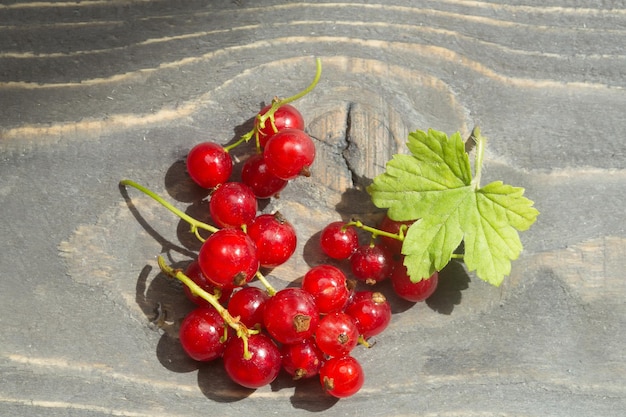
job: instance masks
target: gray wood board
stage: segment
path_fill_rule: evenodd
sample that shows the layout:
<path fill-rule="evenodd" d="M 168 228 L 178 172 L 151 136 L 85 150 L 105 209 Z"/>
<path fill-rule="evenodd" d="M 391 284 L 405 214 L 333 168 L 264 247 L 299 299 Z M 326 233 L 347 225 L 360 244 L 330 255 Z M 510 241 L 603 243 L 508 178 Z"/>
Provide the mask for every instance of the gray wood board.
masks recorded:
<path fill-rule="evenodd" d="M 381 3 L 152 1 L 4 2 L 0 7 L 0 201 L 2 207 L 0 305 L 0 413 L 4 416 L 230 416 L 287 414 L 469 416 L 622 416 L 626 407 L 624 214 L 626 199 L 626 155 L 624 142 L 626 98 L 626 5 L 622 2 L 549 1 L 534 7 L 521 2 L 399 1 Z M 338 402 L 323 395 L 316 380 L 294 382 L 284 375 L 270 386 L 250 392 L 229 382 L 219 362 L 201 366 L 185 358 L 176 339 L 176 324 L 190 308 L 178 285 L 159 273 L 154 257 L 163 253 L 173 265 L 185 265 L 199 248 L 185 225 L 156 203 L 133 190 L 120 190 L 117 181 L 126 177 L 146 185 L 192 215 L 206 216 L 205 196 L 185 178 L 184 159 L 189 148 L 200 141 L 232 142 L 248 129 L 256 111 L 275 96 L 289 96 L 307 86 L 314 73 L 314 57 L 321 57 L 324 69 L 318 88 L 297 102 L 319 150 L 311 178 L 295 179 L 279 198 L 262 207 L 265 212 L 279 210 L 298 227 L 299 245 L 294 258 L 268 275 L 278 289 L 301 277 L 310 266 L 327 261 L 316 247 L 320 229 L 331 221 L 355 216 L 372 223 L 381 217 L 362 190 L 394 153 L 403 152 L 408 131 L 430 128 L 467 135 L 476 124 L 489 139 L 483 183 L 496 179 L 524 187 L 541 212 L 537 223 L 521 237 L 526 248 L 502 287 L 490 287 L 455 263 L 442 272 L 441 286 L 429 302 L 412 305 L 390 296 L 394 309 L 393 323 L 370 350 L 360 347 L 355 352 L 366 372 L 366 384 L 358 395 Z M 152 323 L 158 305 L 166 311 L 169 325 L 161 329 Z M 250 148 L 235 153 L 244 159 Z"/>

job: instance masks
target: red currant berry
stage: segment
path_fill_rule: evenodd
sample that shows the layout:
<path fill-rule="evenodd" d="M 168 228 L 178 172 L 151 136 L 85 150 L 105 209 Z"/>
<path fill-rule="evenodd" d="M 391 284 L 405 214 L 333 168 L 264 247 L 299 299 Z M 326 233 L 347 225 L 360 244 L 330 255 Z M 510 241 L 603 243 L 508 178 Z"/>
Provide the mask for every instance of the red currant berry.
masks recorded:
<path fill-rule="evenodd" d="M 303 289 L 313 295 L 320 314 L 325 314 L 343 309 L 349 299 L 354 286 L 354 281 L 348 281 L 344 273 L 338 268 L 331 265 L 323 264 L 311 268 L 304 276 L 301 285 Z"/>
<path fill-rule="evenodd" d="M 198 256 L 199 265 L 205 277 L 220 288 L 230 288 L 244 285 L 254 277 L 260 265 L 256 247 L 251 238 L 240 229 L 221 229 L 209 236 L 201 247 Z"/>
<path fill-rule="evenodd" d="M 191 149 L 187 156 L 186 163 L 188 173 L 193 180 L 200 186 L 204 188 L 213 188 L 227 181 L 232 173 L 233 165 L 231 157 L 223 147 L 213 142 L 204 142 L 196 145 Z"/>
<path fill-rule="evenodd" d="M 210 199 L 209 206 L 211 216 L 215 223 L 221 227 L 233 227 L 238 228 L 245 224 L 246 226 L 256 216 L 258 207 L 256 198 L 252 190 L 245 184 L 238 182 L 229 182 L 218 186 L 212 194 Z"/>
<path fill-rule="evenodd" d="M 277 177 L 273 173 L 269 171 L 265 162 L 263 154 L 255 154 L 246 160 L 242 166 L 241 181 L 251 188 L 256 197 L 260 199 L 265 199 L 276 195 L 286 187 L 288 181 Z"/>
<path fill-rule="evenodd" d="M 374 284 L 383 280 L 389 277 L 393 271 L 394 263 L 392 254 L 380 244 L 370 245 L 361 245 L 353 254 L 350 259 L 352 271 L 356 278 L 368 284 Z"/>
<path fill-rule="evenodd" d="M 263 315 L 265 304 L 269 297 L 267 292 L 256 287 L 245 287 L 235 292 L 231 297 L 228 304 L 228 310 L 232 317 L 239 317 L 239 321 L 249 328 L 261 328 L 263 323 Z"/>
<path fill-rule="evenodd" d="M 241 337 L 231 337 L 227 343 L 223 355 L 223 362 L 226 372 L 233 381 L 247 388 L 255 389 L 266 385 L 275 380 L 281 369 L 281 355 L 279 350 L 275 343 L 266 335 L 261 333 L 248 336 L 247 346 L 250 357 L 248 358 L 244 357 L 244 343 Z"/>
<path fill-rule="evenodd" d="M 388 232 L 393 234 L 397 234 L 402 226 L 408 226 L 412 225 L 415 221 L 397 221 L 390 219 L 386 214 L 380 223 L 378 228 L 383 231 Z M 381 235 L 379 238 L 381 243 L 394 255 L 400 255 L 402 247 L 403 241 Z"/>
<path fill-rule="evenodd" d="M 262 214 L 256 217 L 248 226 L 247 232 L 254 242 L 258 250 L 258 254 L 261 266 L 267 268 L 273 268 L 282 264 L 288 260 L 295 251 L 297 243 L 297 238 L 295 228 L 278 212 L 274 214 Z"/>
<path fill-rule="evenodd" d="M 360 390 L 364 383 L 364 373 L 362 368 L 358 361 L 352 355 L 339 358 L 330 358 L 323 364 L 320 370 L 320 380 L 324 391 L 333 396 L 339 398 L 343 398 L 351 396 Z"/>
<path fill-rule="evenodd" d="M 230 297 L 232 293 L 232 288 L 220 288 L 208 280 L 202 273 L 198 261 L 194 259 L 188 266 L 185 271 L 185 275 L 205 291 L 210 294 L 215 295 L 217 289 L 219 292 L 219 302 L 224 305 Z M 210 306 L 209 302 L 205 300 L 201 297 L 192 293 L 188 286 L 184 285 L 183 288 L 187 298 L 199 306 Z"/>
<path fill-rule="evenodd" d="M 323 317 L 320 321 L 315 334 L 315 339 L 317 344 L 321 351 L 330 356 L 337 357 L 347 356 L 357 344 L 359 337 L 359 331 L 353 318 L 349 315 L 343 312 L 334 312 Z"/>
<path fill-rule="evenodd" d="M 199 307 L 193 310 L 185 316 L 180 326 L 179 333 L 180 342 L 185 352 L 193 359 L 199 361 L 209 361 L 220 357 L 224 351 L 225 345 L 222 339 L 226 332 L 224 320 L 212 306 L 207 307 Z"/>
<path fill-rule="evenodd" d="M 338 221 L 328 224 L 322 231 L 320 238 L 320 245 L 323 252 L 328 256 L 334 259 L 346 259 L 350 257 L 359 245 L 358 235 L 356 231 L 353 227 L 346 227 L 344 222 Z"/>
<path fill-rule="evenodd" d="M 302 289 L 293 287 L 289 287 L 279 291 L 266 302 L 264 314 L 264 325 L 267 331 L 274 339 L 283 344 L 293 344 L 309 338 L 313 335 L 317 327 L 319 320 L 319 312 L 312 295 Z"/>
<path fill-rule="evenodd" d="M 259 136 L 259 143 L 261 147 L 264 147 L 271 136 L 280 131 L 289 128 L 300 130 L 304 130 L 305 125 L 303 117 L 299 111 L 293 106 L 289 104 L 285 104 L 277 108 L 274 114 L 274 127 L 269 118 L 266 119 L 263 127 L 260 126 L 258 116 L 255 120 L 255 127 L 257 128 Z M 260 110 L 259 115 L 264 115 L 269 111 L 272 105 L 270 104 Z"/>
<path fill-rule="evenodd" d="M 277 133 L 269 139 L 264 149 L 264 159 L 269 170 L 276 176 L 285 180 L 290 180 L 295 178 L 300 175 L 309 176 L 309 168 L 314 161 L 316 152 L 314 143 L 310 136 L 303 131 L 294 129 L 286 129 Z"/>
<path fill-rule="evenodd" d="M 293 344 L 289 344 L 283 345 L 281 349 L 283 369 L 296 380 L 304 378 L 309 378 L 317 375 L 324 359 L 324 354 L 318 347 L 314 339 L 306 339 L 301 342 Z"/>
<path fill-rule="evenodd" d="M 356 291 L 345 310 L 355 321 L 360 334 L 366 339 L 379 334 L 387 327 L 391 320 L 392 313 L 390 304 L 384 295 L 380 292 L 366 291 Z"/>
<path fill-rule="evenodd" d="M 399 261 L 391 277 L 392 286 L 396 294 L 406 300 L 413 302 L 418 302 L 423 301 L 430 297 L 436 290 L 438 283 L 438 272 L 435 272 L 430 278 L 422 280 L 416 283 L 412 282 L 408 275 L 406 267 Z"/>

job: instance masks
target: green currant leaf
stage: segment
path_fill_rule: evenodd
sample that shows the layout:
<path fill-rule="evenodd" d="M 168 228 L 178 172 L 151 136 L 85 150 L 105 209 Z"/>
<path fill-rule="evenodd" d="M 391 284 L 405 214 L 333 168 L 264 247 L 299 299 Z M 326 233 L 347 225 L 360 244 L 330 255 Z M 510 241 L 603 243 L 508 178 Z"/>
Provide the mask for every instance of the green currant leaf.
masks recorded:
<path fill-rule="evenodd" d="M 469 186 L 471 181 L 470 163 L 459 133 L 449 138 L 444 134 L 431 129 L 427 132 L 417 131 L 410 134 L 407 145 L 412 155 L 397 154 L 387 165 L 385 174 L 376 177 L 370 189 L 370 193 L 375 206 L 389 208 L 389 216 L 395 220 L 414 220 L 420 218 L 433 211 L 442 201 L 441 195 L 448 193 L 452 190 Z"/>
<path fill-rule="evenodd" d="M 462 241 L 465 249 L 464 260 L 470 271 L 475 271 L 478 277 L 496 286 L 500 285 L 504 277 L 510 273 L 511 261 L 517 259 L 523 247 L 518 232 L 528 229 L 534 222 L 539 213 L 533 206 L 533 202 L 522 195 L 525 189 L 508 185 L 497 181 L 480 188 L 472 178 L 470 164 L 461 136 L 457 133 L 448 138 L 445 134 L 431 129 L 427 132 L 419 131 L 411 133 L 407 145 L 412 155 L 396 155 L 387 163 L 386 172 L 376 177 L 368 190 L 375 205 L 381 208 L 387 208 L 389 217 L 395 220 L 417 220 L 407 231 L 402 250 L 409 275 L 414 282 L 427 278 L 447 265 Z M 477 148 L 477 170 L 482 162 L 483 142 Z M 485 141 L 478 133 L 476 141 Z"/>

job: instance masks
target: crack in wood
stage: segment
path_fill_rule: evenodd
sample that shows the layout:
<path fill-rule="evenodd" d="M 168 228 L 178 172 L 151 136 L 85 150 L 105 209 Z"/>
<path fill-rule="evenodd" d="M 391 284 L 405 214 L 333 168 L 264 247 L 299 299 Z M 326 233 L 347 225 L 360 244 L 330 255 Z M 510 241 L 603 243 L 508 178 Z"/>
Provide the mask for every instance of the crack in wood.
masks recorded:
<path fill-rule="evenodd" d="M 344 138 L 345 146 L 341 153 L 342 157 L 351 176 L 351 187 L 353 188 L 357 186 L 359 182 L 359 178 L 351 161 L 348 155 L 348 151 L 351 146 L 357 146 L 352 139 L 352 115 L 355 103 L 353 102 L 348 102 L 346 112 L 345 131 Z"/>

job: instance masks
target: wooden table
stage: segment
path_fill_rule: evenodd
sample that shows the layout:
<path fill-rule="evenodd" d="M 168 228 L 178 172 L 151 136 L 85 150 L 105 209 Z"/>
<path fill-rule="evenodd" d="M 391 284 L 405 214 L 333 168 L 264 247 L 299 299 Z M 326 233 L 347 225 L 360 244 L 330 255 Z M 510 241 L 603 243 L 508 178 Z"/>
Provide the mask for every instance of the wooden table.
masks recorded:
<path fill-rule="evenodd" d="M 516 1 L 473 2 L 460 0 L 359 3 L 252 1 L 92 1 L 74 2 L 4 2 L 0 7 L 0 164 L 1 243 L 0 318 L 0 413 L 4 416 L 194 416 L 307 415 L 314 411 L 330 415 L 509 416 L 623 416 L 626 408 L 625 208 L 626 10 L 622 2 L 571 2 L 554 0 L 537 7 Z M 356 349 L 368 378 L 359 395 L 338 402 L 323 395 L 316 380 L 295 383 L 283 375 L 271 386 L 250 392 L 229 382 L 219 362 L 201 366 L 186 358 L 176 339 L 176 324 L 192 306 L 181 298 L 181 288 L 158 271 L 154 258 L 161 253 L 174 265 L 185 265 L 199 248 L 183 223 L 149 198 L 117 186 L 120 179 L 129 178 L 149 187 L 189 214 L 205 217 L 206 197 L 184 175 L 184 157 L 191 146 L 206 139 L 226 144 L 250 129 L 253 115 L 275 96 L 289 96 L 304 88 L 314 75 L 314 56 L 323 59 L 323 77 L 314 91 L 297 102 L 319 151 L 310 177 L 293 180 L 279 199 L 263 205 L 264 212 L 279 210 L 298 227 L 299 245 L 295 257 L 267 277 L 279 289 L 302 276 L 310 266 L 326 261 L 316 245 L 320 230 L 331 221 L 353 217 L 372 222 L 381 217 L 363 190 L 394 153 L 403 152 L 408 131 L 431 128 L 467 136 L 476 124 L 489 139 L 484 182 L 495 179 L 522 186 L 541 212 L 536 224 L 521 236 L 525 249 L 502 287 L 490 287 L 455 263 L 442 272 L 440 289 L 428 302 L 412 305 L 391 297 L 394 313 L 392 324 L 371 349 Z M 166 314 L 163 327 L 153 324 L 158 309 Z M 234 154 L 243 159 L 250 148 Z"/>

